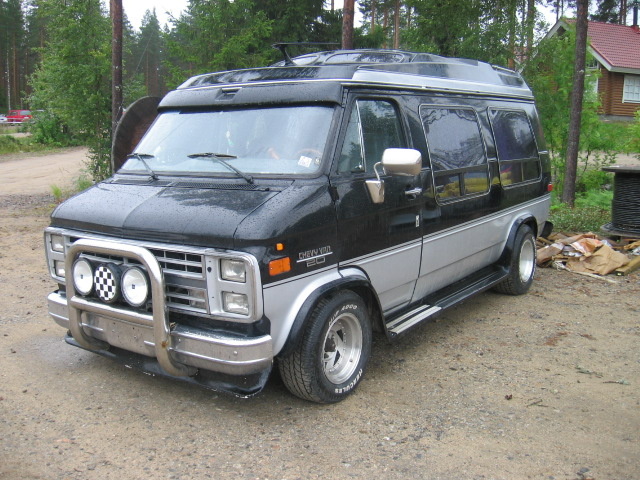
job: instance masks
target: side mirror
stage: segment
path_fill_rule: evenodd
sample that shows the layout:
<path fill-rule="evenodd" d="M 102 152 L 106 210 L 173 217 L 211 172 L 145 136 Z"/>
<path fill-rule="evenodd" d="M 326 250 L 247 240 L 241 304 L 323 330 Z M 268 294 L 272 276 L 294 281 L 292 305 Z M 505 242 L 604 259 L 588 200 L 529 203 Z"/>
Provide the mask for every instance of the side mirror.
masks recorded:
<path fill-rule="evenodd" d="M 375 180 L 367 180 L 366 183 L 371 199 L 374 204 L 379 204 L 384 202 L 385 194 L 384 182 L 380 177 L 378 167 L 382 166 L 385 173 L 389 175 L 406 176 L 415 176 L 420 173 L 422 166 L 422 158 L 420 152 L 414 149 L 392 148 L 388 148 L 383 152 L 382 161 L 375 164 L 374 169 L 377 179 Z"/>
<path fill-rule="evenodd" d="M 419 174 L 422 168 L 422 160 L 421 153 L 418 151 L 413 149 L 397 148 L 389 148 L 384 150 L 382 158 L 382 165 L 385 171 L 388 175 L 411 176 L 415 176 Z"/>

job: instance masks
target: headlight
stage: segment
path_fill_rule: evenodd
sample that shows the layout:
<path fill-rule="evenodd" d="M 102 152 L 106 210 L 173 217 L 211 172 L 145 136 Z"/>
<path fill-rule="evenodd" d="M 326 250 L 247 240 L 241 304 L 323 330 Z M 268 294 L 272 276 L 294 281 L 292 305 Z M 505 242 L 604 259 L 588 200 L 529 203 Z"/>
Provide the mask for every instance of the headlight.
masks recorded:
<path fill-rule="evenodd" d="M 227 259 L 223 259 L 220 261 L 221 271 L 221 278 L 224 280 L 231 281 L 239 283 L 246 283 L 246 265 L 244 261 L 240 260 Z"/>
<path fill-rule="evenodd" d="M 51 247 L 52 251 L 57 252 L 64 252 L 64 237 L 60 235 L 51 235 L 50 240 Z"/>
<path fill-rule="evenodd" d="M 249 307 L 248 298 L 246 295 L 227 292 L 223 292 L 223 310 L 229 313 L 234 313 L 242 315 L 249 315 Z"/>
<path fill-rule="evenodd" d="M 80 258 L 75 261 L 72 271 L 73 282 L 75 289 L 80 294 L 85 296 L 90 294 L 93 289 L 94 283 L 93 272 L 93 268 L 91 264 L 87 259 Z M 64 274 L 64 270 L 60 273 Z M 53 243 L 53 236 L 52 238 L 52 245 Z"/>
<path fill-rule="evenodd" d="M 146 303 L 149 291 L 149 283 L 145 274 L 139 267 L 131 267 L 126 270 L 122 276 L 122 292 L 125 299 L 129 304 L 135 307 L 141 307 Z"/>

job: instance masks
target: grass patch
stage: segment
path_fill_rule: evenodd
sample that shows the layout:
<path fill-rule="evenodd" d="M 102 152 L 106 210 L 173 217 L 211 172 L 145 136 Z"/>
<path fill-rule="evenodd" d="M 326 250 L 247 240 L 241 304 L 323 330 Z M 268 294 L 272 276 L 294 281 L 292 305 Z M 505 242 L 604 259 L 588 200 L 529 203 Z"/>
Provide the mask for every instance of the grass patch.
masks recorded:
<path fill-rule="evenodd" d="M 49 146 L 34 142 L 30 137 L 16 137 L 9 135 L 0 135 L 0 155 L 5 154 L 10 154 L 28 152 L 36 152 L 48 150 L 52 148 Z"/>
<path fill-rule="evenodd" d="M 56 203 L 59 204 L 70 197 L 85 190 L 93 185 L 94 183 L 87 175 L 82 175 L 74 180 L 74 187 L 70 189 L 64 189 L 56 185 L 51 185 L 51 191 L 53 196 Z"/>

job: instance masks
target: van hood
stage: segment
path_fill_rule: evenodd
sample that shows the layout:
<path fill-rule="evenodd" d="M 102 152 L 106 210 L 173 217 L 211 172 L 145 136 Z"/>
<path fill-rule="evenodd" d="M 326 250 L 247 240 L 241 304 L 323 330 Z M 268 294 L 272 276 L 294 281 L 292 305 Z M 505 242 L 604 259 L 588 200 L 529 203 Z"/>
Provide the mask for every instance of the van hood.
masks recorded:
<path fill-rule="evenodd" d="M 280 189 L 275 190 L 251 185 L 247 190 L 236 185 L 219 185 L 210 188 L 143 185 L 100 183 L 63 203 L 52 214 L 52 226 L 131 239 L 223 248 L 234 248 L 234 234 L 239 224 L 254 210 L 278 194 Z"/>

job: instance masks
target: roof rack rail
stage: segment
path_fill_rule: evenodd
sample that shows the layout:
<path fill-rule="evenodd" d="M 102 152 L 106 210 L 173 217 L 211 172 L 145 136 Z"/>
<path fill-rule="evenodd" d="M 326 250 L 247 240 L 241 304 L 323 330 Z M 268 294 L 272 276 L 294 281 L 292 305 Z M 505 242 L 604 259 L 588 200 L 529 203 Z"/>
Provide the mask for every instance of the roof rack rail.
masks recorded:
<path fill-rule="evenodd" d="M 292 59 L 287 51 L 287 47 L 294 46 L 336 46 L 340 45 L 339 43 L 319 42 L 278 42 L 273 44 L 272 43 L 272 48 L 279 50 L 283 56 L 284 60 L 284 64 L 287 66 L 296 64 Z"/>

